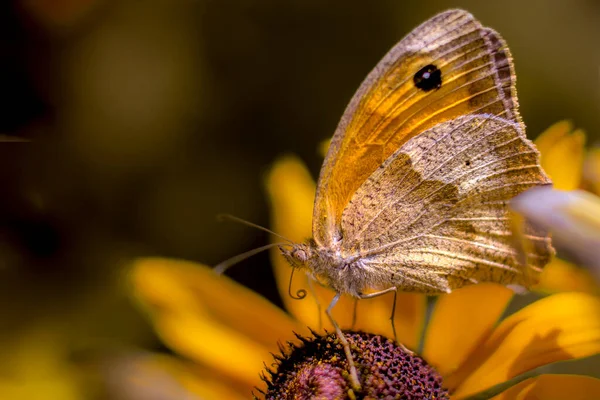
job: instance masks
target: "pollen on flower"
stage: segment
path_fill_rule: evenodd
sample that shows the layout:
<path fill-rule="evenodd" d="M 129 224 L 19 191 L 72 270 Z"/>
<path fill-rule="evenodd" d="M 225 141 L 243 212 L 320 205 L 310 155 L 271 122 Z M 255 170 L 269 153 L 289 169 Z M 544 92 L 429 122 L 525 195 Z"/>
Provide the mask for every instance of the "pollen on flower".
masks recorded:
<path fill-rule="evenodd" d="M 296 335 L 303 343 L 298 346 L 289 342 L 287 350 L 282 348 L 281 354 L 275 356 L 276 362 L 273 370 L 267 368 L 263 378 L 267 384 L 267 390 L 263 393 L 265 399 L 293 399 L 297 400 L 320 399 L 351 399 L 355 398 L 368 399 L 449 399 L 448 391 L 442 387 L 442 377 L 420 357 L 409 353 L 392 341 L 382 336 L 359 332 L 346 332 L 345 335 L 351 347 L 362 388 L 361 394 L 352 392 L 349 378 L 347 361 L 341 344 L 334 333 L 323 336 L 315 335 L 307 338 Z"/>

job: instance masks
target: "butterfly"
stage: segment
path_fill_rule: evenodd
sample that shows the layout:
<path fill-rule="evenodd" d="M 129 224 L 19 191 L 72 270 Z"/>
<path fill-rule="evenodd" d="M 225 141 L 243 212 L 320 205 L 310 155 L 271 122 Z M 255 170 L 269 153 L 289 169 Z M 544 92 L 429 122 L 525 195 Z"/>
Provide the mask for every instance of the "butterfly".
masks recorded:
<path fill-rule="evenodd" d="M 312 279 L 336 292 L 326 312 L 344 348 L 349 365 L 352 384 L 356 389 L 360 387 L 350 348 L 331 312 L 342 295 L 363 299 L 401 291 L 442 294 L 467 285 L 488 282 L 529 287 L 554 253 L 548 233 L 526 224 L 519 237 L 527 243 L 516 243 L 511 224 L 509 203 L 514 196 L 532 187 L 552 184 L 540 165 L 538 151 L 525 135 L 525 127 L 519 114 L 512 57 L 505 42 L 496 31 L 483 26 L 468 12 L 455 9 L 440 13 L 417 27 L 393 47 L 368 75 L 350 101 L 333 136 L 319 176 L 312 220 L 313 237 L 305 242 L 278 246 L 293 267 L 305 270 Z"/>
<path fill-rule="evenodd" d="M 526 225 L 523 237 L 528 241 L 523 258 L 513 238 L 509 205 L 514 196 L 532 187 L 552 184 L 539 164 L 539 153 L 525 135 L 525 127 L 519 114 L 512 57 L 505 42 L 496 31 L 484 26 L 465 10 L 449 10 L 433 17 L 416 28 L 391 49 L 364 80 L 346 108 L 333 137 L 319 176 L 312 223 L 313 237 L 304 243 L 279 247 L 292 266 L 304 269 L 318 282 L 336 292 L 327 312 L 341 340 L 344 336 L 329 312 L 343 294 L 363 299 L 401 290 L 431 294 L 446 293 L 466 285 L 487 282 L 529 287 L 554 253 L 547 232 Z"/>

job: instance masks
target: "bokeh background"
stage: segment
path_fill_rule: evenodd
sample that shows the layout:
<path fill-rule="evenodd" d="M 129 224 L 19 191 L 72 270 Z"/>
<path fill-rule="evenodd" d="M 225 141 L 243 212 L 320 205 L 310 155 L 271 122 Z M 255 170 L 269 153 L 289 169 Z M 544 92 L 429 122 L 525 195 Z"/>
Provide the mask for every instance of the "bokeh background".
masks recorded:
<path fill-rule="evenodd" d="M 4 137 L 0 147 L 0 349 L 0 398 L 17 398 L 26 385 L 29 399 L 52 398 L 48 388 L 67 390 L 60 378 L 76 372 L 96 387 L 98 367 L 120 365 L 127 349 L 165 350 L 127 297 L 125 279 L 127 260 L 134 256 L 155 255 L 189 259 L 211 265 L 269 241 L 263 232 L 217 220 L 215 215 L 226 212 L 268 227 L 268 205 L 263 188 L 263 174 L 278 156 L 292 152 L 304 159 L 316 178 L 322 160 L 317 150 L 319 142 L 330 136 L 356 87 L 387 50 L 414 27 L 436 13 L 452 7 L 464 7 L 507 39 L 515 60 L 521 109 L 531 139 L 555 121 L 567 118 L 587 131 L 590 146 L 600 139 L 600 2 L 596 0 L 411 1 L 364 1 L 124 0 L 25 0 L 0 2 L 0 132 Z M 231 270 L 231 276 L 280 304 L 273 283 L 267 254 L 260 254 Z M 102 391 L 88 390 L 89 398 L 118 398 L 103 385 Z"/>

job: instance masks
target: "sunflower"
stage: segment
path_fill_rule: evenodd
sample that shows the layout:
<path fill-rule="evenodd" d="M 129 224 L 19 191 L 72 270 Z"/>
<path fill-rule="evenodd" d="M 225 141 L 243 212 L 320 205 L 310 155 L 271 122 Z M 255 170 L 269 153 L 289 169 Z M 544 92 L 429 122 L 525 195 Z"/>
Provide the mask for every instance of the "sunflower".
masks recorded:
<path fill-rule="evenodd" d="M 496 284 L 481 284 L 463 288 L 437 298 L 429 313 L 426 296 L 416 294 L 398 295 L 395 319 L 399 341 L 412 350 L 433 369 L 452 399 L 466 398 L 483 393 L 484 398 L 505 399 L 581 399 L 600 398 L 600 379 L 578 375 L 539 374 L 539 369 L 548 364 L 592 356 L 600 352 L 600 299 L 596 296 L 580 292 L 557 293 L 537 301 L 508 316 L 502 317 L 513 296 L 512 290 Z M 307 365 L 298 359 L 297 353 L 310 344 L 332 330 L 322 312 L 334 294 L 328 289 L 315 287 L 316 300 L 310 292 L 302 302 L 287 295 L 291 269 L 277 252 L 273 252 L 274 270 L 287 313 L 257 294 L 225 277 L 218 276 L 208 267 L 185 261 L 156 258 L 139 259 L 133 265 L 131 272 L 134 294 L 150 318 L 159 336 L 167 346 L 181 356 L 175 369 L 182 382 L 203 399 L 247 399 L 255 387 L 266 389 L 258 375 L 275 362 L 272 354 L 278 354 L 276 365 Z M 311 210 L 315 187 L 309 173 L 297 158 L 287 157 L 277 162 L 267 178 L 267 187 L 272 204 L 274 230 L 290 239 L 299 241 L 310 235 Z M 364 331 L 381 338 L 392 337 L 389 315 L 392 300 L 391 296 L 359 301 L 355 312 L 353 300 L 343 299 L 333 310 L 334 317 L 346 332 Z M 306 277 L 299 274 L 293 281 L 294 292 L 309 287 Z M 281 355 L 281 343 L 290 343 Z"/>

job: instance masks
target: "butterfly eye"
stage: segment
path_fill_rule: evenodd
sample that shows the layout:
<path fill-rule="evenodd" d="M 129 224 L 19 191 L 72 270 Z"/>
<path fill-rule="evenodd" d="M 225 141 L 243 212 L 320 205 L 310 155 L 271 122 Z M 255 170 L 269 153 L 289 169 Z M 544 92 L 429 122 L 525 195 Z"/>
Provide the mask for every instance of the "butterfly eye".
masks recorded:
<path fill-rule="evenodd" d="M 442 83 L 441 75 L 441 71 L 435 65 L 429 64 L 422 68 L 414 75 L 413 80 L 416 87 L 426 92 L 431 90 L 440 88 Z"/>
<path fill-rule="evenodd" d="M 293 250 L 292 257 L 301 262 L 306 262 L 308 258 L 306 253 L 304 250 L 300 249 Z"/>

